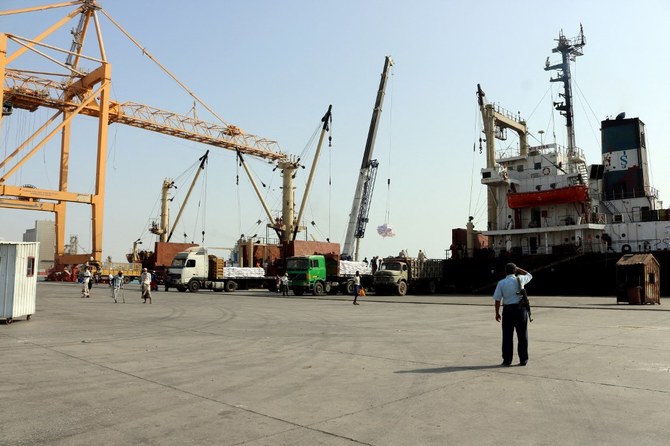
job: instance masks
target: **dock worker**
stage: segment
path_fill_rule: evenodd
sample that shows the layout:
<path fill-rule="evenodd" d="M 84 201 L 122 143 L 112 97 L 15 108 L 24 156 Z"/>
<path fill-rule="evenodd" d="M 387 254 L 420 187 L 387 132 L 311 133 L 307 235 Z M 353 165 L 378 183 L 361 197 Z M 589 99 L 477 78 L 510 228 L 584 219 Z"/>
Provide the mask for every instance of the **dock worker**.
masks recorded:
<path fill-rule="evenodd" d="M 525 366 L 528 361 L 528 313 L 526 307 L 521 304 L 521 298 L 520 289 L 532 279 L 532 275 L 526 271 L 518 267 L 513 263 L 508 263 L 505 267 L 506 277 L 498 282 L 493 297 L 495 304 L 495 318 L 497 322 L 502 322 L 502 355 L 503 359 L 502 366 L 510 366 L 513 358 L 513 338 L 515 330 L 517 335 L 519 363 L 520 366 Z M 500 308 L 501 304 L 503 308 L 501 319 Z"/>
<path fill-rule="evenodd" d="M 285 273 L 281 278 L 281 283 L 282 295 L 285 296 L 289 296 L 289 278 L 287 273 Z"/>
<path fill-rule="evenodd" d="M 360 274 L 357 270 L 354 277 L 354 297 L 353 304 L 355 305 L 359 305 L 357 301 L 359 294 L 360 294 L 361 284 Z"/>
<path fill-rule="evenodd" d="M 146 303 L 148 298 L 150 304 L 152 303 L 151 298 L 151 285 L 152 277 L 147 268 L 143 268 L 142 273 L 140 277 L 141 289 L 141 298 L 143 299 L 143 303 Z"/>
<path fill-rule="evenodd" d="M 117 299 L 120 293 L 125 304 L 125 296 L 122 292 L 123 285 L 124 283 L 124 279 L 122 271 L 119 271 L 117 275 L 114 276 L 111 283 L 112 297 L 115 303 L 117 303 Z"/>
<path fill-rule="evenodd" d="M 82 298 L 90 298 L 90 289 L 91 289 L 89 285 L 90 284 L 92 275 L 88 266 L 84 267 L 83 279 Z"/>

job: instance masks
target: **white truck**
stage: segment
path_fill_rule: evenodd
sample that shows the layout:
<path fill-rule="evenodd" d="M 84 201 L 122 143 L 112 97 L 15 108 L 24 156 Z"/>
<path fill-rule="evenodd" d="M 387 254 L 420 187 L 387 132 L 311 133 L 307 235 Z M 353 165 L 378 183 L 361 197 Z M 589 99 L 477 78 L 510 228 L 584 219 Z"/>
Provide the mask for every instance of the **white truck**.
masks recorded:
<path fill-rule="evenodd" d="M 192 292 L 197 292 L 202 289 L 207 289 L 219 292 L 224 291 L 228 292 L 256 288 L 263 288 L 273 291 L 277 288 L 275 278 L 266 277 L 264 268 L 242 267 L 226 267 L 224 259 L 208 253 L 205 247 L 193 247 L 176 254 L 168 271 L 168 278 L 165 289 L 174 288 L 181 292 L 188 290 Z"/>

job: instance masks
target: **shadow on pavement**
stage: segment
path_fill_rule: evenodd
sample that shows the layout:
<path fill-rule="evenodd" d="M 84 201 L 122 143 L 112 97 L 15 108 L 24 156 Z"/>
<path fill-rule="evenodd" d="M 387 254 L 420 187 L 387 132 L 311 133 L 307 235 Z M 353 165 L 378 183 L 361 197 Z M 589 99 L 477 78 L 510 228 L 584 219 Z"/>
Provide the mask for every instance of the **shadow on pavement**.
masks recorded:
<path fill-rule="evenodd" d="M 444 367 L 428 368 L 408 370 L 400 370 L 393 373 L 446 373 L 463 371 L 474 370 L 496 369 L 501 368 L 508 368 L 497 364 L 495 365 L 483 365 L 461 366 L 448 366 Z"/>

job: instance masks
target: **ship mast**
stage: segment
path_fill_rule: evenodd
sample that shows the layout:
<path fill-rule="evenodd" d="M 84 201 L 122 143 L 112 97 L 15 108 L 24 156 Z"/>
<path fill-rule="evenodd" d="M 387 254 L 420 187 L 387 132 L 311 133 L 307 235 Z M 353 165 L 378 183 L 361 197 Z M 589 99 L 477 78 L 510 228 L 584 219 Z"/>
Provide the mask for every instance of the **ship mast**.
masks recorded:
<path fill-rule="evenodd" d="M 576 147 L 573 120 L 573 109 L 570 65 L 570 61 L 575 61 L 576 57 L 583 55 L 582 48 L 586 44 L 582 26 L 580 24 L 580 31 L 578 36 L 572 40 L 565 37 L 562 31 L 559 33 L 558 44 L 552 51 L 554 53 L 561 53 L 562 59 L 561 63 L 550 65 L 548 57 L 545 66 L 545 71 L 554 70 L 558 70 L 557 77 L 549 79 L 552 82 L 562 82 L 564 87 L 564 93 L 559 96 L 563 96 L 564 102 L 554 102 L 555 107 L 566 119 L 568 156 L 574 156 L 575 148 Z"/>

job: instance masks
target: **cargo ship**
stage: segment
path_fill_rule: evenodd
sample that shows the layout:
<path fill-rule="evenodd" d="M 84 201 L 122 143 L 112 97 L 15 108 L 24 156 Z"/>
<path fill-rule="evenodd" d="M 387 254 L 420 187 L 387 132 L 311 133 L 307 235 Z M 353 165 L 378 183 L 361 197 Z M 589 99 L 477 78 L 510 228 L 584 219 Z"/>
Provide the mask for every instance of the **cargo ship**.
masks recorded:
<path fill-rule="evenodd" d="M 478 85 L 477 97 L 483 121 L 483 130 L 486 147 L 486 166 L 481 171 L 481 181 L 488 189 L 486 230 L 475 231 L 471 216 L 466 228 L 452 230 L 451 258 L 445 262 L 445 276 L 451 289 L 458 292 L 491 293 L 497 281 L 504 276 L 504 264 L 513 261 L 535 275 L 528 290 L 538 295 L 617 295 L 625 285 L 617 274 L 617 263 L 628 254 L 652 254 L 660 266 L 659 277 L 650 277 L 645 280 L 660 281 L 661 295 L 670 295 L 670 210 L 663 208 L 657 190 L 651 186 L 644 123 L 638 118 L 626 118 L 624 113 L 601 122 L 601 160 L 594 164 L 588 164 L 582 151 L 575 143 L 570 63 L 580 56 L 586 42 L 582 28 L 577 38 L 567 39 L 561 31 L 553 52 L 561 55 L 561 61 L 552 65 L 548 57 L 544 70 L 557 72 L 549 81 L 562 84 L 561 101 L 553 104 L 566 121 L 567 144 L 564 148 L 555 143 L 529 146 L 527 124 L 520 117 L 488 102 L 482 88 Z M 495 141 L 504 139 L 509 131 L 518 136 L 518 147 L 499 152 Z"/>

